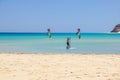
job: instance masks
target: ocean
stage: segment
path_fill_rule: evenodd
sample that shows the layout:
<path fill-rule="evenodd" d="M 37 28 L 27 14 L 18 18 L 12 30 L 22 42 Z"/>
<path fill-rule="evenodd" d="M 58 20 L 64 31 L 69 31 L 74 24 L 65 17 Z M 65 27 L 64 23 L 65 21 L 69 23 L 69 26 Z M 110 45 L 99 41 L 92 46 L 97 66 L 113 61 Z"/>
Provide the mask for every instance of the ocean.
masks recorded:
<path fill-rule="evenodd" d="M 75 33 L 52 33 L 52 38 L 48 38 L 46 33 L 0 33 L 0 52 L 21 53 L 60 53 L 62 54 L 67 53 L 84 54 L 120 54 L 120 34 L 114 33 L 81 33 L 81 39 L 78 39 L 78 38 Z M 66 40 L 69 36 L 70 40 L 71 49 L 66 49 Z"/>

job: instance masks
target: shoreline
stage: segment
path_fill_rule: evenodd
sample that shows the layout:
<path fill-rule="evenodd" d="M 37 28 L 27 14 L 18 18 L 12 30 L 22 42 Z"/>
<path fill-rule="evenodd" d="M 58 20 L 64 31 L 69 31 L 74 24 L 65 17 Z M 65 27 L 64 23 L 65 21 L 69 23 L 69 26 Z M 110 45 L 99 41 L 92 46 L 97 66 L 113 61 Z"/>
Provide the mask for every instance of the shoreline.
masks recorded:
<path fill-rule="evenodd" d="M 61 54 L 59 53 L 55 54 L 51 53 L 46 54 L 38 53 L 37 54 L 31 53 L 30 54 L 26 53 L 0 53 L 0 79 L 3 80 L 120 80 L 120 63 L 119 65 L 120 59 L 120 54 Z"/>
<path fill-rule="evenodd" d="M 60 52 L 62 53 L 58 52 L 0 52 L 0 54 L 41 54 L 45 55 L 43 54 L 54 55 L 61 54 L 62 55 L 66 54 L 71 55 L 71 54 L 80 55 L 120 55 L 120 53 L 75 53 L 69 52 L 71 53 L 67 52 L 69 53 L 65 52 L 66 53 Z"/>

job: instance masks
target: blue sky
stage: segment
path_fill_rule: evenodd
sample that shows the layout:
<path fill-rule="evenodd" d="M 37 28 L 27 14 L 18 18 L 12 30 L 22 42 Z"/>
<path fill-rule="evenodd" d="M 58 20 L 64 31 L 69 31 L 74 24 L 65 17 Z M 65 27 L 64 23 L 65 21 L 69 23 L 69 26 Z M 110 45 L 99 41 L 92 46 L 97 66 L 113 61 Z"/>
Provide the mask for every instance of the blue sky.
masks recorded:
<path fill-rule="evenodd" d="M 120 23 L 120 0 L 0 0 L 0 32 L 46 32 L 47 30 L 47 28 L 51 28 L 51 31 L 54 32 L 76 32 L 76 30 L 79 26 L 81 28 L 81 32 L 108 32 L 112 30 L 115 25 Z"/>

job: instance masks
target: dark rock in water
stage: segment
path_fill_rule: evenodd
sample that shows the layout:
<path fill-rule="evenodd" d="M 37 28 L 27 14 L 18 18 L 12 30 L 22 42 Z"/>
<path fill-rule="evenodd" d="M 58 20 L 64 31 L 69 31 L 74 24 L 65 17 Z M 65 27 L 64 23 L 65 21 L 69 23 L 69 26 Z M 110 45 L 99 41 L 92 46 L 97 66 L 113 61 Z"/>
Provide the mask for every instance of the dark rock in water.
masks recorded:
<path fill-rule="evenodd" d="M 110 32 L 120 32 L 120 24 L 116 25 L 112 31 Z"/>

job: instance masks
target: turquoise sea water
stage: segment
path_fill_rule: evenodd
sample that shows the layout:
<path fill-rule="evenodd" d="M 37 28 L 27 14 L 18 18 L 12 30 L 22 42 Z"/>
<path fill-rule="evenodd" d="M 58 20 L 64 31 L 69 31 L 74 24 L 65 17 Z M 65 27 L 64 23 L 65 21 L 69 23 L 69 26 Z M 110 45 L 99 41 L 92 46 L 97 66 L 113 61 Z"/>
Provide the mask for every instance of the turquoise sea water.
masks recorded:
<path fill-rule="evenodd" d="M 76 53 L 89 54 L 93 53 L 98 54 L 103 54 L 105 53 L 110 54 L 108 53 L 116 54 L 120 54 L 120 34 L 110 33 L 81 33 L 81 39 L 78 39 L 75 33 L 52 33 L 52 37 L 50 40 L 47 36 L 46 33 L 0 33 L 0 52 L 18 52 L 35 53 L 68 53 Z M 69 37 L 71 38 L 71 49 L 67 50 L 66 49 L 66 38 Z"/>

